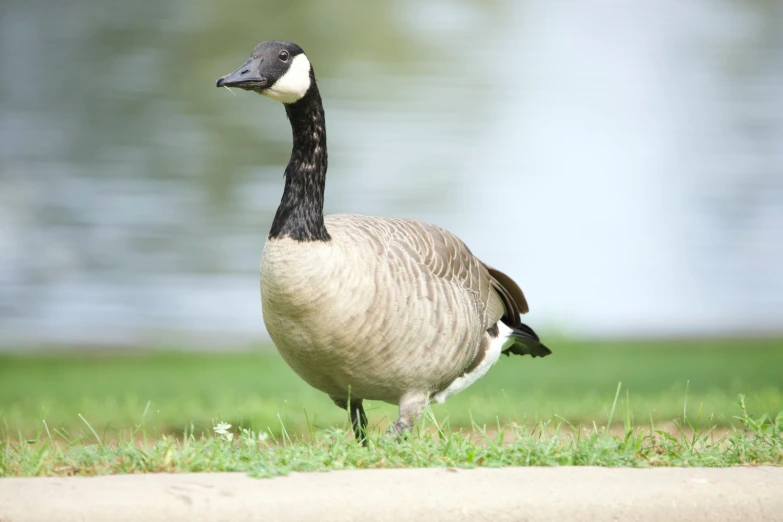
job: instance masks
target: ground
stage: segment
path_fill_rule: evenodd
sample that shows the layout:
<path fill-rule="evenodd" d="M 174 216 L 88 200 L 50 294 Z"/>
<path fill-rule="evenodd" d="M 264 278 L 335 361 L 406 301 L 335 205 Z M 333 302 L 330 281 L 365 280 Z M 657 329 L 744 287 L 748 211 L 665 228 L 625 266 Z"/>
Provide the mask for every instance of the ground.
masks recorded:
<path fill-rule="evenodd" d="M 426 520 L 430 522 L 537 521 L 594 521 L 615 520 L 688 522 L 779 521 L 783 510 L 783 468 L 755 467 L 712 469 L 699 468 L 623 469 L 561 467 L 557 468 L 504 468 L 467 470 L 445 469 L 406 469 L 297 474 L 266 480 L 255 480 L 243 474 L 168 474 L 89 477 L 2 479 L 0 490 L 0 520 L 17 522 L 107 520 L 119 522 L 143 520 L 149 522 L 221 521 L 234 520 L 266 522 L 272 520 L 281 522 L 309 520 L 351 522 Z"/>

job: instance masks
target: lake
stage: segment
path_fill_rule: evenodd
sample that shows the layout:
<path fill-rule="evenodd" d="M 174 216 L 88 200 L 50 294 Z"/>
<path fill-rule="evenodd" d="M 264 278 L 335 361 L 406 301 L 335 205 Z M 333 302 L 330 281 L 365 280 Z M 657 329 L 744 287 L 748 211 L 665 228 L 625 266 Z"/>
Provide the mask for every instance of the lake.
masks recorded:
<path fill-rule="evenodd" d="M 313 64 L 325 105 L 330 156 L 325 210 L 426 219 L 458 234 L 481 259 L 513 276 L 525 291 L 532 309 L 528 322 L 544 332 L 575 337 L 709 336 L 783 332 L 783 5 L 781 1 L 701 0 L 645 2 L 475 1 L 284 2 L 275 5 L 243 0 L 140 0 L 136 2 L 5 0 L 0 7 L 0 332 L 0 346 L 75 345 L 233 346 L 265 340 L 259 300 L 258 269 L 264 241 L 283 188 L 283 172 L 290 150 L 290 132 L 282 106 L 251 93 L 214 88 L 215 79 L 241 65 L 259 40 L 284 39 L 300 43 Z"/>

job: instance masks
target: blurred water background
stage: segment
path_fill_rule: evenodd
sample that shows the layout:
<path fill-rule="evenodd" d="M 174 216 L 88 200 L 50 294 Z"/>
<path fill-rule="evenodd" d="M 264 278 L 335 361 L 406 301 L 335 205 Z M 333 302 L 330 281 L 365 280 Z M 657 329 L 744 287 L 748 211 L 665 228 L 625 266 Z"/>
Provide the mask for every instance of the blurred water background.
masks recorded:
<path fill-rule="evenodd" d="M 1 0 L 0 19 L 0 347 L 82 344 L 236 346 L 265 340 L 258 293 L 258 267 L 265 238 L 283 187 L 282 173 L 290 151 L 290 133 L 282 106 L 249 93 L 214 88 L 215 79 L 241 65 L 257 41 L 280 38 L 300 43 L 314 65 L 326 106 L 330 159 L 325 210 L 417 218 L 432 221 L 460 235 L 479 257 L 517 278 L 532 304 L 531 325 L 572 337 L 765 335 L 783 332 L 783 2 L 771 0 L 554 1 L 550 0 L 356 1 L 139 0 L 132 2 L 85 0 Z"/>

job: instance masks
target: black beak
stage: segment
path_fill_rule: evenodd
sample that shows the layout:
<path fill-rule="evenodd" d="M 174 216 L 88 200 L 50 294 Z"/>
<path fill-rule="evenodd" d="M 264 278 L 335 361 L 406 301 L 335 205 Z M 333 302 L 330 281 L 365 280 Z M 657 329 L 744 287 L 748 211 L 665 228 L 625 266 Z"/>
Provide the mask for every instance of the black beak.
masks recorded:
<path fill-rule="evenodd" d="M 254 59 L 250 58 L 239 68 L 235 71 L 218 79 L 216 83 L 216 87 L 236 87 L 251 90 L 262 88 L 266 86 L 268 79 L 260 75 L 259 71 L 262 60 L 261 58 Z"/>

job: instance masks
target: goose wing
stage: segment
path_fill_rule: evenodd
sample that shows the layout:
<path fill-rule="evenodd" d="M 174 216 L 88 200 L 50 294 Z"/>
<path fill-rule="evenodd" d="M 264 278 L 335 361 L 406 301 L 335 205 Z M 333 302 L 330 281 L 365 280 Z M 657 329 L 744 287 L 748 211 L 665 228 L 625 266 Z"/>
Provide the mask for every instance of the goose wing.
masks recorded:
<path fill-rule="evenodd" d="M 501 319 L 509 328 L 517 328 L 521 324 L 520 315 L 529 311 L 526 299 L 521 289 L 509 276 L 479 260 L 457 236 L 439 227 L 426 223 L 413 222 L 421 226 L 431 243 L 425 244 L 421 254 L 425 265 L 431 269 L 431 273 L 437 277 L 457 282 L 476 295 L 481 306 L 480 311 L 486 320 L 485 329 Z"/>
<path fill-rule="evenodd" d="M 348 216 L 355 224 L 358 220 L 374 239 L 377 253 L 385 257 L 415 278 L 431 278 L 447 282 L 470 293 L 475 301 L 481 320 L 480 329 L 485 330 L 501 319 L 512 329 L 520 326 L 520 314 L 528 313 L 528 306 L 523 292 L 511 278 L 502 272 L 484 263 L 475 256 L 460 238 L 448 231 L 430 223 L 408 219 L 382 218 L 352 215 Z"/>

